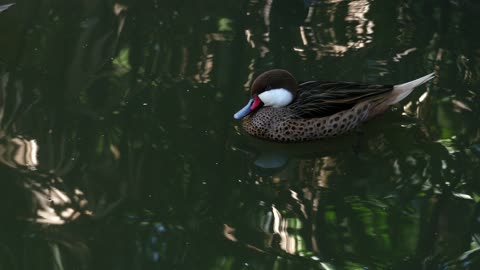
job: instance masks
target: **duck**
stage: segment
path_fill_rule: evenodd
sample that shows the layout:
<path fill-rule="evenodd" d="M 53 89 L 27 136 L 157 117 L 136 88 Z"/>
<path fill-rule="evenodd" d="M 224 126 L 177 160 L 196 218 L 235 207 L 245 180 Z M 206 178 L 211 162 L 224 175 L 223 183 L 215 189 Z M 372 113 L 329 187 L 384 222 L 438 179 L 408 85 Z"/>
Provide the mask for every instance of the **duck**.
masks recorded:
<path fill-rule="evenodd" d="M 234 114 L 234 118 L 242 121 L 243 128 L 248 134 L 261 139 L 278 142 L 300 142 L 316 140 L 337 136 L 354 130 L 361 124 L 384 112 L 391 106 L 406 98 L 415 88 L 435 78 L 435 72 L 405 83 L 393 85 L 372 84 L 337 81 L 321 81 L 317 80 L 298 82 L 289 71 L 281 69 L 273 69 L 260 74 L 252 83 L 250 89 L 251 98 L 244 107 Z"/>

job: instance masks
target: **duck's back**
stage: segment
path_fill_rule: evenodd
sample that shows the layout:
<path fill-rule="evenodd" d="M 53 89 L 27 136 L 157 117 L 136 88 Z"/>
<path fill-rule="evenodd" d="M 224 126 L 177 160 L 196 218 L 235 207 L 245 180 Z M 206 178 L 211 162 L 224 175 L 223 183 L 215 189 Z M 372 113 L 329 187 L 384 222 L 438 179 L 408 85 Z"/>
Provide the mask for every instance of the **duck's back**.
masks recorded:
<path fill-rule="evenodd" d="M 392 85 L 371 85 L 348 82 L 320 81 L 308 81 L 299 84 L 299 92 L 297 97 L 293 103 L 289 105 L 292 110 L 294 115 L 299 118 L 319 118 L 333 115 L 340 112 L 349 110 L 358 105 L 365 102 L 373 102 L 384 98 L 391 94 L 394 86 Z"/>

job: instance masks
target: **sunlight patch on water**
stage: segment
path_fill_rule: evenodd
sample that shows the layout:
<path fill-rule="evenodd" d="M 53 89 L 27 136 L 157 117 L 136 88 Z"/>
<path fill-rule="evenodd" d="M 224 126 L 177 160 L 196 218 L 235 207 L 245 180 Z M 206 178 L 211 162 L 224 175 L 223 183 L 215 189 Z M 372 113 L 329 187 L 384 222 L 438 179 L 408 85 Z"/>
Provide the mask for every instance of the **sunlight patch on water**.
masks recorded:
<path fill-rule="evenodd" d="M 27 168 L 30 170 L 36 170 L 38 163 L 38 153 L 39 147 L 35 139 L 30 140 L 20 137 L 15 137 L 6 142 L 7 143 L 0 144 L 0 162 L 6 165 L 14 168 L 23 167 Z"/>

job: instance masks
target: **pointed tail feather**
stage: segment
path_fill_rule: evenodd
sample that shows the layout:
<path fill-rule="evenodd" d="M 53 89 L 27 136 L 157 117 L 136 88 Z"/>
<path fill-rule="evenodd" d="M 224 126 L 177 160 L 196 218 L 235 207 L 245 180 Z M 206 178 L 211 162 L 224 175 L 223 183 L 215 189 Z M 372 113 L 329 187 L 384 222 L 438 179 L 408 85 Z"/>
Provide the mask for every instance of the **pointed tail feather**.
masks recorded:
<path fill-rule="evenodd" d="M 388 104 L 392 105 L 395 104 L 399 102 L 409 95 L 416 87 L 421 85 L 431 80 L 435 77 L 435 73 L 431 73 L 427 75 L 417 79 L 403 84 L 397 85 L 395 85 L 393 90 L 392 92 L 393 100 Z"/>

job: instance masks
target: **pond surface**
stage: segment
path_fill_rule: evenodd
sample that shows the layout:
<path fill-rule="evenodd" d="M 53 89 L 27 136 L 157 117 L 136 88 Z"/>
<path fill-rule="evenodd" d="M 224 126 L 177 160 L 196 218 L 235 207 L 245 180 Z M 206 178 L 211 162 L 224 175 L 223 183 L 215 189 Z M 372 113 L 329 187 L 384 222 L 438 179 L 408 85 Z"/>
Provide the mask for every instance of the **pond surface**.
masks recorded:
<path fill-rule="evenodd" d="M 34 0 L 20 2 L 0 12 L 0 183 L 1 196 L 0 269 L 293 269 L 480 269 L 480 104 L 480 4 L 474 0 L 424 1 L 317 0 L 91 1 Z M 276 144 L 247 136 L 232 116 L 249 98 L 248 87 L 259 73 L 272 68 L 288 69 L 300 80 L 338 80 L 388 84 L 405 82 L 435 71 L 438 78 L 416 90 L 397 106 L 351 133 L 338 138 L 302 144 Z"/>

